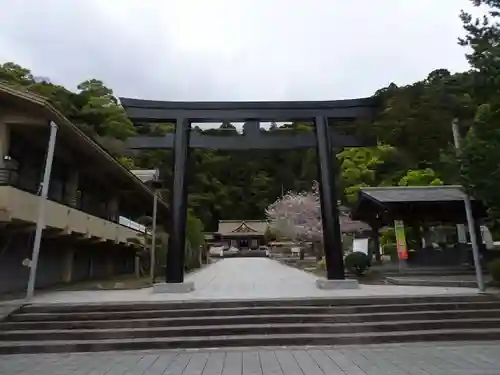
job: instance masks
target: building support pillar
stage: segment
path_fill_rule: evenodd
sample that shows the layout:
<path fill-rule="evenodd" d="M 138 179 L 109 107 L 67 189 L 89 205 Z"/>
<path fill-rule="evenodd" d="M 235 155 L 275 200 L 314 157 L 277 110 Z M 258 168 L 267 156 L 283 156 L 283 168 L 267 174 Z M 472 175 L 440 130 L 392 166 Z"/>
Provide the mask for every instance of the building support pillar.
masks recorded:
<path fill-rule="evenodd" d="M 0 183 L 8 183 L 10 179 L 10 173 L 11 172 L 7 171 L 8 167 L 8 162 L 10 143 L 10 130 L 7 124 L 0 122 L 0 169 L 2 170 L 0 173 Z"/>
<path fill-rule="evenodd" d="M 9 155 L 10 141 L 10 130 L 8 125 L 0 121 L 0 166 L 1 168 L 5 168 L 5 157 Z"/>
<path fill-rule="evenodd" d="M 328 120 L 326 116 L 319 116 L 315 118 L 315 130 L 317 142 L 317 151 L 320 179 L 320 194 L 323 235 L 323 242 L 328 280 L 344 280 L 345 276 L 343 259 L 342 240 L 340 228 L 336 189 L 331 141 L 329 137 Z"/>
<path fill-rule="evenodd" d="M 106 276 L 108 277 L 112 277 L 114 274 L 114 260 L 115 262 L 114 252 L 112 248 L 111 247 L 104 249 L 107 251 L 106 268 Z"/>
<path fill-rule="evenodd" d="M 134 257 L 134 273 L 136 278 L 139 279 L 141 275 L 141 269 L 140 264 L 141 266 L 140 258 L 138 254 L 135 254 Z"/>
<path fill-rule="evenodd" d="M 63 263 L 63 270 L 62 281 L 65 283 L 70 283 L 72 280 L 72 276 L 74 257 L 74 252 L 75 252 L 73 247 L 69 246 L 66 250 L 64 254 Z"/>
<path fill-rule="evenodd" d="M 183 283 L 184 279 L 184 256 L 186 240 L 187 208 L 187 174 L 189 151 L 190 121 L 186 118 L 177 119 L 175 131 L 173 174 L 173 183 L 171 199 L 171 223 L 168 250 L 166 258 L 166 283 Z"/>
<path fill-rule="evenodd" d="M 117 196 L 113 196 L 108 202 L 107 207 L 107 211 L 109 220 L 115 222 L 119 222 L 119 199 Z"/>

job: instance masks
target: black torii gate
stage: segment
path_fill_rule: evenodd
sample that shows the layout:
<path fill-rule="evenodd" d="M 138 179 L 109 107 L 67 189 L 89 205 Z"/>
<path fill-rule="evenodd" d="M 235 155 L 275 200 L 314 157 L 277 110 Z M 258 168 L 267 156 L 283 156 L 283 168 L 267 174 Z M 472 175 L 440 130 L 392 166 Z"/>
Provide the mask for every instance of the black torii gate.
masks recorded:
<path fill-rule="evenodd" d="M 120 98 L 121 103 L 130 119 L 135 123 L 175 123 L 175 133 L 160 137 L 134 137 L 129 140 L 129 149 L 174 149 L 173 180 L 171 203 L 171 225 L 166 264 L 166 283 L 182 283 L 184 278 L 184 253 L 187 215 L 187 197 L 186 172 L 189 148 L 199 148 L 228 150 L 317 148 L 324 247 L 327 272 L 327 279 L 345 279 L 341 237 L 338 214 L 332 151 L 347 147 L 374 146 L 374 142 L 359 139 L 353 136 L 338 134 L 329 127 L 330 122 L 352 120 L 360 118 L 371 120 L 377 106 L 376 98 L 367 98 L 332 101 L 250 102 L 177 102 L 144 100 L 127 98 Z M 220 136 L 220 137 L 191 132 L 191 123 L 209 122 L 216 123 L 221 121 L 244 122 L 244 136 Z M 271 122 L 280 122 L 293 121 L 306 121 L 315 123 L 315 134 L 307 133 L 290 135 L 262 134 L 259 130 L 259 122 Z"/>

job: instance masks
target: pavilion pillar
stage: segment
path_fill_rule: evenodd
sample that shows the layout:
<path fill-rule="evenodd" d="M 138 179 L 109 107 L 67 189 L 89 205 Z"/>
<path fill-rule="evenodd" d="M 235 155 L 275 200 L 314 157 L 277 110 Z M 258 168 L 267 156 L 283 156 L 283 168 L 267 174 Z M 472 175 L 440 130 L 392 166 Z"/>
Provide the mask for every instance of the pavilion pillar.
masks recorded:
<path fill-rule="evenodd" d="M 176 121 L 174 148 L 173 177 L 173 183 L 171 201 L 171 215 L 170 232 L 167 256 L 166 257 L 166 283 L 182 283 L 184 279 L 184 253 L 186 241 L 185 237 L 186 233 L 187 213 L 187 172 L 189 148 L 190 123 L 189 119 L 181 118 Z"/>
<path fill-rule="evenodd" d="M 422 235 L 421 226 L 420 222 L 416 221 L 417 222 L 413 222 L 411 225 L 412 230 L 416 248 L 414 250 L 418 251 L 422 250 Z"/>
<path fill-rule="evenodd" d="M 380 263 L 382 262 L 380 248 L 380 240 L 379 225 L 375 224 L 371 226 L 371 235 L 373 243 L 373 251 L 375 255 L 376 264 L 377 263 L 381 264 Z M 372 260 L 372 258 L 369 259 Z"/>
<path fill-rule="evenodd" d="M 319 116 L 315 118 L 315 129 L 317 144 L 317 148 L 318 162 L 320 178 L 320 195 L 323 233 L 323 241 L 327 274 L 327 279 L 332 280 L 341 280 L 345 279 L 343 259 L 342 241 L 337 203 L 337 199 L 332 151 L 332 147 L 328 129 L 328 120 L 326 116 Z"/>

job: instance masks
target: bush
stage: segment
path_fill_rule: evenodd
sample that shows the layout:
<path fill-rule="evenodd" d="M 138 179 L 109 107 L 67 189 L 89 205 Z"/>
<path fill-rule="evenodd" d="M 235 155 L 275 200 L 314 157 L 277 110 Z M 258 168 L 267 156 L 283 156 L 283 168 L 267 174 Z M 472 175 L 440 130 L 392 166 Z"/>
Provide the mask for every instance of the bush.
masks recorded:
<path fill-rule="evenodd" d="M 383 254 L 392 256 L 393 254 L 397 254 L 397 247 L 396 243 L 388 243 L 383 246 Z"/>
<path fill-rule="evenodd" d="M 383 247 L 388 244 L 395 243 L 396 241 L 394 228 L 385 228 L 380 231 L 380 243 Z"/>
<path fill-rule="evenodd" d="M 316 265 L 316 269 L 319 271 L 325 271 L 326 269 L 326 261 L 323 257 L 323 259 L 317 262 Z"/>
<path fill-rule="evenodd" d="M 488 264 L 489 271 L 494 281 L 499 282 L 500 282 L 500 258 L 492 261 Z"/>
<path fill-rule="evenodd" d="M 398 259 L 398 254 L 397 247 L 396 243 L 387 243 L 389 244 L 385 244 L 382 249 L 384 255 L 389 256 L 390 256 L 391 263 L 392 262 L 397 262 L 399 258 Z"/>
<path fill-rule="evenodd" d="M 370 267 L 370 260 L 367 254 L 360 252 L 352 252 L 346 256 L 345 261 L 345 268 L 359 276 L 363 275 L 366 270 Z"/>

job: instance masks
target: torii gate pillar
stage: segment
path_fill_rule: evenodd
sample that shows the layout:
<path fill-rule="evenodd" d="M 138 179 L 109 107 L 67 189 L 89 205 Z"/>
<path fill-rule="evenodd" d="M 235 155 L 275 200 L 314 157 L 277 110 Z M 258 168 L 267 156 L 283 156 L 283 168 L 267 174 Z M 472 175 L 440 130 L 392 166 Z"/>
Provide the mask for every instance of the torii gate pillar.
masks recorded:
<path fill-rule="evenodd" d="M 318 281 L 318 288 L 350 288 L 357 287 L 355 280 L 345 280 L 341 235 L 338 214 L 333 151 L 346 147 L 373 146 L 377 144 L 372 140 L 363 140 L 353 136 L 338 134 L 329 128 L 329 121 L 363 118 L 371 118 L 377 106 L 376 100 L 372 98 L 317 102 L 166 102 L 119 98 L 131 120 L 137 123 L 151 122 L 176 123 L 175 134 L 168 134 L 164 137 L 137 137 L 130 140 L 129 145 L 130 149 L 174 149 L 173 180 L 171 208 L 171 222 L 169 242 L 166 263 L 166 284 L 154 285 L 163 292 L 184 292 L 192 290 L 194 286 L 189 283 L 184 283 L 184 253 L 186 242 L 187 204 L 187 169 L 189 148 L 203 148 L 228 150 L 317 148 L 320 179 L 320 193 L 327 278 Z M 190 131 L 190 121 L 207 122 L 233 121 L 245 123 L 245 136 L 226 136 L 222 137 L 210 136 Z M 306 133 L 293 135 L 262 135 L 259 129 L 259 121 L 313 121 L 315 125 L 315 133 Z"/>

